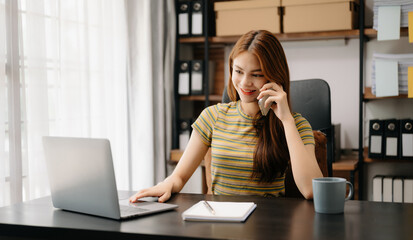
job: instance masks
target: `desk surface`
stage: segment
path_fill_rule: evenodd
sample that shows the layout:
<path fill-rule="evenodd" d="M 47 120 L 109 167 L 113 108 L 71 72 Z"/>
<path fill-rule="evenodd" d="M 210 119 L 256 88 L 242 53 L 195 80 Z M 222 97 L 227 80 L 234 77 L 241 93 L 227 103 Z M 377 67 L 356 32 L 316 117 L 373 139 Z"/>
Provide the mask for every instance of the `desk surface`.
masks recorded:
<path fill-rule="evenodd" d="M 70 212 L 53 208 L 50 197 L 42 198 L 15 205 L 0 208 L 0 236 L 12 236 L 50 238 L 69 238 L 90 237 L 104 239 L 130 239 L 134 238 L 157 239 L 183 239 L 187 238 L 226 239 L 332 239 L 411 239 L 413 235 L 413 204 L 382 203 L 362 201 L 346 201 L 345 214 L 327 215 L 315 213 L 312 201 L 298 199 L 227 196 L 218 196 L 195 194 L 175 194 L 169 202 L 178 204 L 179 208 L 171 211 L 124 221 L 119 221 Z M 198 201 L 203 199 L 218 201 L 254 201 L 258 206 L 245 223 L 225 223 L 187 222 L 182 220 L 181 213 Z M 123 197 L 133 193 L 131 192 L 122 192 Z"/>

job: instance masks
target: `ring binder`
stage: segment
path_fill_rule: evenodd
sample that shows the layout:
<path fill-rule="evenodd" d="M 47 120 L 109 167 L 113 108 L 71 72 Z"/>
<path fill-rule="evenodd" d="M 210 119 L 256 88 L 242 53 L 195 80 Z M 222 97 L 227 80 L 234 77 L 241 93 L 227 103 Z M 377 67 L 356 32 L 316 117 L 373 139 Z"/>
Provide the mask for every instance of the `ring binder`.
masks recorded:
<path fill-rule="evenodd" d="M 189 141 L 191 132 L 191 126 L 192 120 L 190 119 L 181 119 L 179 122 L 179 149 L 183 151 L 186 147 Z"/>
<path fill-rule="evenodd" d="M 413 203 L 413 179 L 409 178 L 405 178 L 404 180 L 403 193 L 403 202 L 408 203 Z"/>
<path fill-rule="evenodd" d="M 190 93 L 190 81 L 191 83 L 190 74 L 190 61 L 180 61 L 179 65 L 179 69 L 178 88 L 178 93 L 181 95 L 189 95 Z"/>
<path fill-rule="evenodd" d="M 191 36 L 199 36 L 203 35 L 203 9 L 204 9 L 202 0 L 195 0 L 191 2 Z"/>
<path fill-rule="evenodd" d="M 383 156 L 383 143 L 384 123 L 382 120 L 374 119 L 370 120 L 369 135 L 369 152 L 368 154 L 369 158 L 374 158 L 381 159 Z"/>
<path fill-rule="evenodd" d="M 182 1 L 178 1 L 178 33 L 180 37 L 189 37 L 190 35 L 191 24 L 190 19 L 191 21 L 190 14 L 190 2 L 188 1 L 184 1 L 180 0 Z"/>
<path fill-rule="evenodd" d="M 385 202 L 393 202 L 393 177 L 388 176 L 384 176 L 382 180 L 382 201 Z"/>
<path fill-rule="evenodd" d="M 393 119 L 387 119 L 389 120 L 385 120 L 384 138 L 384 148 L 382 148 L 386 151 L 384 153 L 384 157 L 389 158 L 399 158 L 400 154 L 399 153 L 399 120 Z"/>
<path fill-rule="evenodd" d="M 403 119 L 401 120 L 400 121 L 400 142 L 401 140 L 400 147 L 400 154 L 402 159 L 409 159 L 413 160 L 413 120 L 411 119 Z"/>
<path fill-rule="evenodd" d="M 373 179 L 373 196 L 372 200 L 378 202 L 382 202 L 383 200 L 383 180 L 384 176 L 380 175 L 375 175 Z"/>
<path fill-rule="evenodd" d="M 203 73 L 204 65 L 202 60 L 192 60 L 191 63 L 192 68 L 191 71 L 191 95 L 199 95 L 203 94 L 203 87 L 204 83 L 203 78 L 204 74 Z"/>
<path fill-rule="evenodd" d="M 403 177 L 399 177 L 397 176 L 393 178 L 393 202 L 397 202 L 402 203 L 403 201 L 403 181 L 404 181 Z"/>

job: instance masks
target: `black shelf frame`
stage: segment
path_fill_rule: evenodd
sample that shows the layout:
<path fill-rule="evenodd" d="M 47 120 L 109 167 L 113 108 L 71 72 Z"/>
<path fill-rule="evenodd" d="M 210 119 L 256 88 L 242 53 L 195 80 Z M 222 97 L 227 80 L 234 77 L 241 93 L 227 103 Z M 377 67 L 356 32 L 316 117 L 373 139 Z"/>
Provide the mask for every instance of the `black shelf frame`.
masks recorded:
<path fill-rule="evenodd" d="M 364 130 L 364 120 L 363 122 L 364 116 L 364 52 L 365 42 L 369 39 L 364 35 L 365 25 L 365 1 L 361 0 L 359 3 L 359 63 L 359 133 L 358 162 L 358 167 L 357 165 L 358 173 L 358 185 L 359 191 L 358 195 L 360 200 L 364 199 L 364 183 L 363 172 L 364 154 L 363 156 L 364 142 L 363 136 Z"/>
<path fill-rule="evenodd" d="M 173 127 L 172 132 L 172 149 L 179 149 L 179 135 L 180 103 L 181 99 L 178 93 L 179 71 L 179 64 L 180 58 L 179 54 L 180 48 L 180 37 L 178 33 L 179 31 L 178 12 L 176 12 L 176 27 L 177 29 L 175 49 L 174 72 L 174 101 L 173 106 L 176 111 L 173 111 L 172 124 Z M 200 0 L 203 6 L 202 10 L 203 18 L 203 28 L 204 48 L 204 54 L 203 77 L 203 86 L 205 98 L 205 107 L 210 106 L 209 91 L 209 45 L 210 47 L 209 36 L 210 32 L 209 25 L 209 19 L 210 17 L 209 12 L 210 0 Z M 179 6 L 179 0 L 175 0 L 175 9 L 177 10 Z"/>

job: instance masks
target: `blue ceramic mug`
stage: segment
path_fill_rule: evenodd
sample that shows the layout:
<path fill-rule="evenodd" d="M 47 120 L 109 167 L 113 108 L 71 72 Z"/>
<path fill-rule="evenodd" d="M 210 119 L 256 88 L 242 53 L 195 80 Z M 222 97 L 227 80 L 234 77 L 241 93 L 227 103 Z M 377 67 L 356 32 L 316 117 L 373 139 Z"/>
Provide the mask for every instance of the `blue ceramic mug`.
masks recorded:
<path fill-rule="evenodd" d="M 322 178 L 315 178 L 312 180 L 313 192 L 313 198 L 315 210 L 318 213 L 336 214 L 344 212 L 344 205 L 345 201 L 350 199 L 353 194 L 353 185 L 348 181 L 344 178 L 334 177 L 324 177 Z M 346 187 L 347 183 L 349 186 L 349 192 L 347 197 L 346 195 Z"/>

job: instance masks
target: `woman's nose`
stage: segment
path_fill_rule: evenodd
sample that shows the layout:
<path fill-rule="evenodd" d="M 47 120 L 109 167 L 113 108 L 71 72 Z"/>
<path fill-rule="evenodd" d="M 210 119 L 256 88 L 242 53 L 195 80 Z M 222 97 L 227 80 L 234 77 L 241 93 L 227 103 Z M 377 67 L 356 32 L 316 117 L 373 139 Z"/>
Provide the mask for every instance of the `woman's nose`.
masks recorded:
<path fill-rule="evenodd" d="M 242 77 L 241 81 L 241 85 L 244 86 L 250 86 L 252 85 L 252 81 L 250 77 L 246 74 Z"/>

